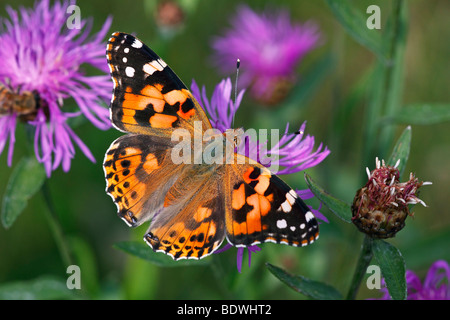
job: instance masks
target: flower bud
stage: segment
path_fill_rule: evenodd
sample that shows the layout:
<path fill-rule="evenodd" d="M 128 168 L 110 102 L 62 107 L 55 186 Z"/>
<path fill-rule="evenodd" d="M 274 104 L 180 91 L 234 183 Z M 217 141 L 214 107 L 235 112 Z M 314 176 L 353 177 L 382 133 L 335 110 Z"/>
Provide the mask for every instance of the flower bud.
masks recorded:
<path fill-rule="evenodd" d="M 376 169 L 371 172 L 367 168 L 368 182 L 364 187 L 358 190 L 354 199 L 352 206 L 353 223 L 357 226 L 359 230 L 374 238 L 388 238 L 392 237 L 405 226 L 405 221 L 407 216 L 411 215 L 408 205 L 420 203 L 425 206 L 427 205 L 417 197 L 418 188 L 431 182 L 420 182 L 411 172 L 409 181 L 401 183 L 399 180 L 400 174 L 397 168 L 398 163 L 395 167 L 385 165 L 384 161 L 380 162 L 377 157 L 376 162 Z"/>
<path fill-rule="evenodd" d="M 182 7 L 177 1 L 169 0 L 163 0 L 158 2 L 155 14 L 155 21 L 160 30 L 164 34 L 170 34 L 175 33 L 178 29 L 182 27 L 185 21 L 186 17 L 185 12 Z"/>

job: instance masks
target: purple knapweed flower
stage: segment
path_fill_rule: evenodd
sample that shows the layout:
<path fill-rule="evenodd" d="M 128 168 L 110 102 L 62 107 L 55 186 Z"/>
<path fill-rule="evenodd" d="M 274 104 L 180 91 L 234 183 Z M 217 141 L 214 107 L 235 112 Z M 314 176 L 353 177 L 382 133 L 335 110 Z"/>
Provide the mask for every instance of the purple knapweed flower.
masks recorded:
<path fill-rule="evenodd" d="M 273 163 L 265 163 L 261 159 L 272 159 L 274 154 L 278 155 L 277 163 L 284 168 L 273 173 L 281 175 L 294 173 L 315 166 L 324 160 L 328 156 L 330 152 L 327 147 L 323 148 L 321 143 L 316 151 L 313 151 L 315 142 L 313 137 L 308 135 L 304 138 L 304 133 L 307 123 L 303 123 L 297 132 L 289 134 L 287 125 L 285 133 L 272 148 L 266 149 L 267 140 L 261 142 L 252 140 L 252 135 L 248 135 L 244 132 L 241 142 L 235 149 L 236 152 L 257 161 L 263 165 L 272 169 Z M 208 112 L 210 121 L 213 127 L 219 130 L 223 133 L 232 128 L 234 116 L 240 105 L 245 91 L 243 90 L 237 93 L 235 101 L 232 100 L 232 87 L 231 80 L 228 78 L 223 80 L 215 87 L 211 99 L 209 100 L 206 93 L 205 87 L 199 88 L 195 81 L 192 82 L 191 87 L 192 94 L 205 109 Z M 249 267 L 251 262 L 251 254 L 261 250 L 257 245 L 252 245 L 247 247 L 237 247 L 237 268 L 240 273 L 242 269 L 242 263 L 245 249 L 248 249 L 248 255 Z M 319 211 L 322 206 L 321 203 L 318 209 L 308 206 L 316 218 L 324 222 L 328 222 L 327 218 Z M 309 189 L 296 191 L 302 199 L 309 199 L 315 196 Z M 234 247 L 228 243 L 225 246 L 214 253 L 220 253 Z"/>
<path fill-rule="evenodd" d="M 320 36 L 317 25 L 309 21 L 303 24 L 291 22 L 289 11 L 282 10 L 258 13 L 246 6 L 240 6 L 236 14 L 231 20 L 231 28 L 226 31 L 223 36 L 217 37 L 212 41 L 212 46 L 215 51 L 213 59 L 220 69 L 225 73 L 229 73 L 235 69 L 236 59 L 240 59 L 241 65 L 241 84 L 245 87 L 249 87 L 252 97 L 266 104 L 275 104 L 282 100 L 287 94 L 297 79 L 295 69 L 306 54 L 318 45 Z"/>
<path fill-rule="evenodd" d="M 408 270 L 406 271 L 407 293 L 407 300 L 450 300 L 450 266 L 445 260 L 439 260 L 434 262 L 430 268 L 423 283 L 414 271 Z M 391 298 L 385 285 L 384 279 L 382 279 L 382 283 L 383 287 L 379 290 L 384 293 L 383 297 L 379 300 L 390 300 Z"/>
<path fill-rule="evenodd" d="M 80 20 L 79 27 L 70 29 L 66 23 L 70 15 L 66 11 L 70 5 L 74 5 L 74 1 L 55 2 L 51 6 L 48 0 L 37 1 L 32 9 L 22 7 L 17 11 L 7 6 L 8 18 L 2 18 L 0 26 L 0 86 L 7 87 L 9 91 L 19 96 L 25 93 L 36 95 L 34 110 L 30 110 L 25 118 L 14 107 L 0 113 L 0 153 L 9 138 L 8 166 L 12 163 L 13 146 L 15 141 L 14 130 L 19 119 L 31 126 L 35 133 L 34 147 L 37 159 L 44 164 L 48 176 L 61 164 L 64 171 L 70 170 L 70 163 L 75 153 L 74 144 L 92 161 L 96 161 L 87 147 L 67 124 L 67 119 L 81 114 L 100 129 L 105 130 L 110 127 L 109 112 L 107 106 L 112 88 L 105 58 L 103 39 L 112 22 L 109 17 L 95 36 L 89 37 L 92 26 L 92 20 Z M 82 68 L 86 64 L 101 71 L 100 75 L 86 76 Z M 72 98 L 79 111 L 66 107 L 68 98 Z"/>

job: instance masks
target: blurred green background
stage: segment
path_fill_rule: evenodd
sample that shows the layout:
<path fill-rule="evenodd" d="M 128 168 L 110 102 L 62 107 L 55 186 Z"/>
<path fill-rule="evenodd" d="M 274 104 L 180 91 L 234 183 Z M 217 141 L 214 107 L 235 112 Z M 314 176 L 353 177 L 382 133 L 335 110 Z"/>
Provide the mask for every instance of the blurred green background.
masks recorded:
<path fill-rule="evenodd" d="M 280 266 L 291 272 L 329 283 L 345 293 L 348 288 L 363 237 L 353 225 L 345 224 L 324 207 L 322 211 L 331 222 L 321 225 L 321 236 L 317 243 L 302 249 L 272 244 L 261 245 L 262 251 L 252 256 L 252 267 L 247 267 L 246 253 L 241 275 L 236 270 L 236 250 L 232 249 L 222 254 L 207 258 L 209 262 L 205 265 L 166 268 L 157 266 L 113 248 L 114 243 L 130 240 L 141 240 L 147 225 L 131 231 L 116 215 L 116 207 L 106 193 L 102 165 L 104 154 L 111 142 L 122 134 L 114 129 L 102 132 L 86 121 L 74 129 L 92 151 L 97 161 L 94 165 L 78 149 L 68 174 L 58 169 L 49 180 L 50 191 L 64 231 L 82 273 L 82 297 L 98 299 L 297 299 L 304 298 L 280 282 L 265 268 L 265 262 Z M 339 23 L 325 1 L 259 1 L 211 0 L 185 1 L 191 5 L 183 27 L 171 39 L 163 39 L 154 24 L 155 1 L 132 1 L 105 0 L 81 1 L 76 4 L 80 5 L 82 18 L 94 17 L 94 33 L 101 27 L 108 15 L 114 16 L 109 34 L 115 31 L 134 33 L 161 56 L 189 87 L 193 78 L 200 85 L 205 85 L 209 94 L 222 77 L 211 62 L 211 41 L 214 36 L 223 34 L 239 3 L 245 3 L 259 12 L 269 5 L 289 9 L 293 21 L 304 22 L 311 19 L 317 23 L 322 34 L 322 44 L 305 57 L 298 70 L 305 86 L 311 84 L 301 102 L 288 117 L 283 110 L 263 107 L 246 95 L 237 114 L 236 124 L 248 128 L 284 128 L 288 119 L 293 130 L 307 119 L 307 133 L 315 136 L 317 145 L 322 141 L 332 152 L 324 162 L 306 172 L 318 183 L 334 195 L 350 203 L 362 183 L 365 172 L 363 153 L 365 141 L 363 137 L 365 112 L 368 102 L 369 85 L 366 80 L 376 60 L 375 55 L 352 38 Z M 404 254 L 407 269 L 413 269 L 423 277 L 431 263 L 438 259 L 450 260 L 450 216 L 449 203 L 450 171 L 450 122 L 441 122 L 431 125 L 412 125 L 411 153 L 405 172 L 414 172 L 420 180 L 433 182 L 432 186 L 422 187 L 420 197 L 430 207 L 414 206 L 414 216 L 407 219 L 405 229 L 390 241 Z M 446 0 L 406 0 L 409 24 L 404 62 L 402 104 L 425 103 L 450 103 L 449 79 L 450 35 L 450 2 Z M 26 209 L 9 231 L 0 226 L 0 285 L 51 276 L 65 281 L 67 275 L 45 217 L 46 207 L 39 193 L 30 200 Z M 375 3 L 381 7 L 382 30 L 392 9 L 392 1 L 350 1 L 363 14 L 368 6 Z M 25 153 L 23 125 L 17 126 L 13 167 Z M 6 152 L 0 155 L 0 196 L 13 169 L 6 166 Z M 0 0 L 0 17 L 6 17 L 5 5 L 31 7 L 35 1 Z M 307 188 L 302 173 L 282 177 L 297 190 Z M 367 289 L 363 282 L 358 299 L 381 296 L 378 292 Z M 395 140 L 407 125 L 392 124 Z M 370 168 L 374 169 L 374 158 Z"/>

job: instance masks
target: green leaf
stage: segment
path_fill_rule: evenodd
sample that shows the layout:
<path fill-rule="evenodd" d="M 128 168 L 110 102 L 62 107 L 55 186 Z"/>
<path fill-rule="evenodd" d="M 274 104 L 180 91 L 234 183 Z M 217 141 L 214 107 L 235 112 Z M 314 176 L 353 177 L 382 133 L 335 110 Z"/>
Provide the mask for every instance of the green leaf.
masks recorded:
<path fill-rule="evenodd" d="M 398 167 L 399 171 L 401 176 L 404 171 L 409 155 L 412 136 L 411 128 L 409 125 L 402 133 L 395 145 L 388 161 L 387 160 L 387 165 L 391 166 L 395 166 L 398 160 L 400 160 Z"/>
<path fill-rule="evenodd" d="M 79 297 L 76 291 L 69 290 L 66 285 L 66 281 L 52 277 L 47 276 L 28 281 L 21 281 L 2 284 L 0 287 L 0 300 L 43 300 L 66 299 L 70 299 Z"/>
<path fill-rule="evenodd" d="M 100 285 L 98 271 L 99 269 L 96 260 L 96 256 L 93 250 L 92 245 L 80 237 L 78 236 L 73 236 L 69 238 L 69 247 L 71 248 L 73 256 L 75 257 L 76 264 L 80 267 L 81 273 L 81 282 L 83 286 L 84 291 L 90 295 L 91 297 L 95 297 L 100 291 Z"/>
<path fill-rule="evenodd" d="M 341 219 L 348 223 L 351 223 L 352 216 L 351 207 L 349 204 L 328 194 L 324 189 L 319 186 L 305 173 L 305 179 L 309 188 L 318 199 L 331 211 L 337 216 Z"/>
<path fill-rule="evenodd" d="M 21 160 L 14 169 L 9 179 L 3 199 L 1 213 L 1 219 L 2 223 L 5 228 L 10 228 L 21 213 L 26 208 L 28 200 L 40 189 L 46 177 L 45 170 L 43 166 L 33 157 L 28 157 L 20 159 Z"/>
<path fill-rule="evenodd" d="M 389 117 L 384 118 L 383 121 L 396 123 L 401 124 L 424 125 L 429 125 L 442 123 L 450 120 L 450 104 L 440 103 L 433 104 L 431 103 L 418 103 L 404 106 L 398 110 L 394 114 Z"/>
<path fill-rule="evenodd" d="M 405 262 L 400 252 L 397 248 L 385 241 L 381 240 L 373 241 L 373 252 L 375 259 L 379 266 L 386 283 L 387 288 L 393 300 L 405 300 L 407 294 Z"/>
<path fill-rule="evenodd" d="M 331 9 L 334 15 L 347 32 L 350 35 L 359 43 L 367 48 L 377 55 L 383 62 L 386 62 L 386 49 L 383 43 L 383 38 L 381 33 L 377 29 L 372 30 L 367 27 L 367 19 L 369 16 L 366 12 L 363 13 L 354 8 L 349 0 L 327 0 L 326 2 Z"/>
<path fill-rule="evenodd" d="M 210 261 L 203 259 L 199 260 L 185 259 L 175 261 L 169 256 L 162 253 L 154 252 L 148 245 L 143 242 L 137 241 L 124 241 L 124 242 L 115 243 L 114 247 L 132 255 L 150 262 L 158 266 L 163 267 L 169 267 L 192 266 L 207 265 Z"/>
<path fill-rule="evenodd" d="M 292 275 L 280 268 L 269 263 L 266 263 L 266 266 L 271 273 L 281 281 L 290 287 L 294 290 L 307 296 L 313 299 L 320 300 L 341 300 L 343 295 L 333 287 L 327 284 L 309 279 L 305 277 L 298 275 Z"/>

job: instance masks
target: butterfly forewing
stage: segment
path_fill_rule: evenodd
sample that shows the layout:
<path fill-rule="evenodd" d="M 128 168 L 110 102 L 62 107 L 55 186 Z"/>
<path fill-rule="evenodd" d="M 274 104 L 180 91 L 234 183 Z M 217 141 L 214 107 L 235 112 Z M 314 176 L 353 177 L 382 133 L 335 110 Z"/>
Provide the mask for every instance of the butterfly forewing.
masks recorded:
<path fill-rule="evenodd" d="M 174 129 L 185 128 L 192 131 L 194 126 L 194 121 L 200 121 L 206 130 L 211 127 L 205 114 L 184 84 L 160 57 L 138 39 L 128 34 L 116 32 L 111 37 L 107 46 L 107 58 L 110 71 L 114 84 L 113 95 L 111 103 L 111 121 L 119 130 L 127 132 L 163 135 L 170 137 Z"/>

